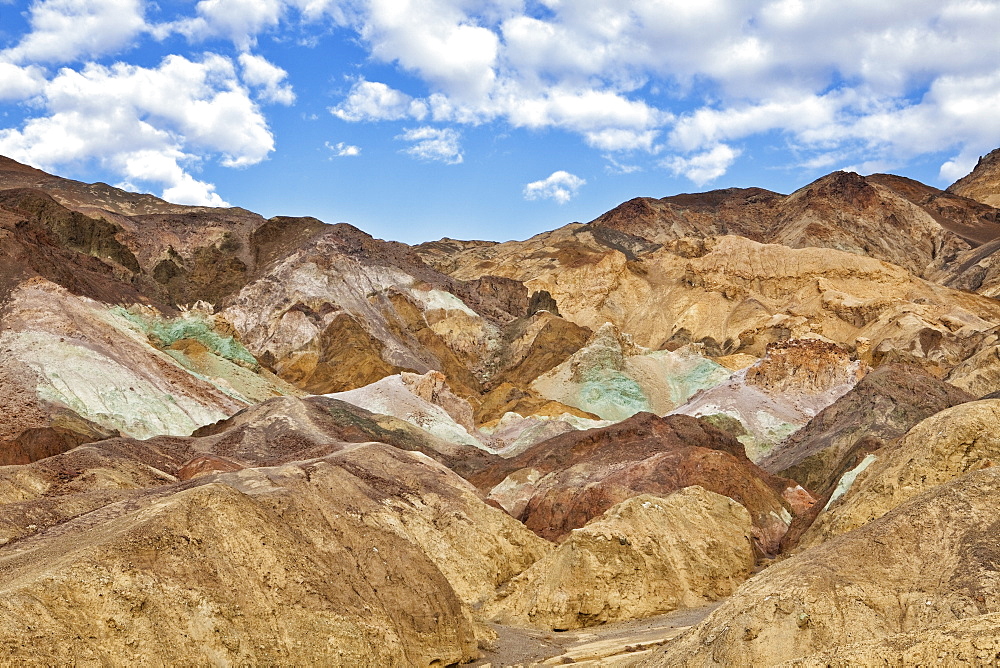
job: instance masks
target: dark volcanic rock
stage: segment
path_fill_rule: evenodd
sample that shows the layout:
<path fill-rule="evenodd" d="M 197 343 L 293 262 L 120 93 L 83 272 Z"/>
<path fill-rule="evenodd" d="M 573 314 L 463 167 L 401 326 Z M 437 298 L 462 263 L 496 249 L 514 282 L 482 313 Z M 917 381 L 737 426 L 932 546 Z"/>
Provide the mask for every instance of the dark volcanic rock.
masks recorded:
<path fill-rule="evenodd" d="M 611 229 L 645 238 L 660 243 L 687 236 L 700 237 L 734 234 L 763 242 L 767 236 L 774 205 L 784 199 L 784 195 L 757 188 L 742 189 L 731 188 L 695 194 L 684 194 L 658 199 L 642 197 L 630 200 L 607 212 L 590 223 L 594 227 Z"/>

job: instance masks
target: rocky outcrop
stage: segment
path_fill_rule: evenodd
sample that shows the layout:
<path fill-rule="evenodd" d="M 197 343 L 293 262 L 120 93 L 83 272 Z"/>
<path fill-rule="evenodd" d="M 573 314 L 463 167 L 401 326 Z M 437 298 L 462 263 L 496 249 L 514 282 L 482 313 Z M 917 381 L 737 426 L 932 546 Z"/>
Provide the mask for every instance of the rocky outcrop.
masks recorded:
<path fill-rule="evenodd" d="M 943 665 L 991 665 L 1000 660 L 1000 613 L 991 613 L 961 620 L 918 631 L 891 635 L 875 641 L 853 643 L 807 657 L 790 661 L 783 665 L 796 668 L 848 668 L 854 666 L 909 666 L 938 664 Z"/>
<path fill-rule="evenodd" d="M 445 441 L 481 448 L 485 448 L 485 438 L 478 431 L 473 422 L 473 411 L 468 402 L 453 394 L 448 386 L 444 375 L 434 370 L 422 375 L 408 373 L 387 377 L 377 382 L 359 389 L 326 395 L 332 398 L 350 403 L 375 413 L 389 415 L 411 423 Z"/>
<path fill-rule="evenodd" d="M 823 410 L 781 444 L 780 448 L 759 462 L 764 469 L 795 480 L 819 497 L 826 494 L 843 474 L 857 466 L 865 455 L 905 433 L 920 421 L 949 407 L 974 400 L 972 395 L 941 380 L 912 365 L 886 364 L 869 373 L 841 398 Z"/>
<path fill-rule="evenodd" d="M 738 438 L 744 445 L 751 460 L 758 462 L 777 453 L 776 447 L 819 412 L 850 390 L 868 371 L 867 365 L 851 358 L 849 354 L 839 346 L 815 339 L 793 339 L 768 345 L 766 356 L 755 364 L 732 375 L 727 381 L 697 394 L 673 412 L 698 416 L 725 416 L 738 421 L 743 428 Z"/>
<path fill-rule="evenodd" d="M 659 351 L 694 342 L 702 344 L 706 355 L 716 357 L 740 353 L 762 357 L 768 344 L 790 338 L 818 337 L 840 344 L 874 366 L 889 361 L 910 361 L 924 365 L 941 377 L 978 350 L 1000 313 L 995 301 L 918 280 L 902 268 L 852 253 L 816 248 L 791 249 L 777 244 L 762 244 L 736 236 L 681 240 L 630 259 L 625 253 L 599 245 L 586 226 L 568 226 L 526 241 L 467 248 L 451 260 L 456 278 L 471 279 L 483 273 L 505 275 L 523 281 L 532 290 L 548 290 L 558 303 L 562 317 L 595 331 L 609 321 L 638 345 Z"/>
<path fill-rule="evenodd" d="M 966 391 L 975 396 L 985 396 L 1000 390 L 1000 331 L 994 330 L 983 334 L 979 345 L 972 354 L 955 367 L 947 374 L 946 379 L 949 383 Z"/>
<path fill-rule="evenodd" d="M 540 311 L 526 318 L 520 318 L 504 328 L 500 355 L 497 363 L 497 369 L 491 376 L 487 386 L 490 391 L 506 383 L 526 390 L 534 380 L 564 362 L 587 342 L 592 333 L 588 328 L 582 327 L 546 311 Z M 500 417 L 495 414 L 489 417 Z"/>
<path fill-rule="evenodd" d="M 32 417 L 40 422 L 39 426 L 27 427 L 23 424 L 18 426 L 26 428 L 6 440 L 0 440 L 0 466 L 16 464 L 25 464 L 62 453 L 81 445 L 122 435 L 118 431 L 105 428 L 80 416 L 71 410 L 51 404 L 35 404 L 41 414 Z"/>
<path fill-rule="evenodd" d="M 618 504 L 573 532 L 557 549 L 538 561 L 504 587 L 497 600 L 488 607 L 490 616 L 505 623 L 563 630 L 661 614 L 683 607 L 697 606 L 726 597 L 751 574 L 754 563 L 751 518 L 744 507 L 730 499 L 693 485 L 664 497 L 641 494 Z"/>
<path fill-rule="evenodd" d="M 916 205 L 933 217 L 935 221 L 945 229 L 959 236 L 975 247 L 987 244 L 996 240 L 1000 231 L 1000 212 L 996 208 L 949 190 L 944 191 L 905 177 L 887 174 L 875 174 L 865 177 L 868 182 L 885 187 Z M 953 258 L 946 254 L 938 257 L 934 261 L 951 262 Z"/>
<path fill-rule="evenodd" d="M 981 157 L 972 172 L 949 186 L 948 192 L 978 201 L 990 206 L 1000 208 L 1000 149 L 996 149 L 985 156 Z"/>
<path fill-rule="evenodd" d="M 6 371 L 0 374 L 0 393 L 9 412 L 0 433 L 0 438 L 11 439 L 27 429 L 48 428 L 51 413 L 67 409 L 107 430 L 142 438 L 163 434 L 186 435 L 198 427 L 225 418 L 254 401 L 296 390 L 249 367 L 254 358 L 240 359 L 239 346 L 205 320 L 194 327 L 206 342 L 216 346 L 213 351 L 202 345 L 190 359 L 183 350 L 158 347 L 134 314 L 74 295 L 54 284 L 39 278 L 24 282 L 10 297 L 0 316 L 4 328 L 0 336 L 0 358 Z M 188 323 L 176 320 L 169 323 L 182 333 Z"/>
<path fill-rule="evenodd" d="M 411 423 L 389 415 L 376 414 L 347 402 L 324 396 L 313 396 L 302 399 L 286 397 L 273 399 L 242 411 L 231 418 L 197 430 L 181 455 L 185 460 L 198 456 L 222 457 L 244 466 L 275 466 L 286 462 L 323 456 L 340 449 L 344 443 L 382 442 L 404 450 L 420 452 L 464 476 L 485 467 L 496 458 L 479 448 L 443 439 Z"/>
<path fill-rule="evenodd" d="M 497 462 L 469 478 L 475 485 L 539 535 L 556 541 L 617 504 L 641 493 L 663 495 L 693 485 L 734 499 L 748 509 L 753 520 L 755 544 L 761 553 L 773 554 L 792 519 L 792 512 L 802 512 L 810 505 L 811 497 L 791 482 L 763 472 L 746 458 L 741 444 L 731 436 L 697 419 L 685 416 L 658 417 L 643 412 L 627 420 L 605 428 L 563 434 L 537 444 L 516 457 Z"/>
<path fill-rule="evenodd" d="M 629 337 L 607 322 L 586 343 L 563 363 L 533 381 L 530 387 L 541 395 L 609 420 L 621 420 L 644 410 L 663 416 L 700 390 L 717 385 L 730 376 L 730 370 L 702 355 L 698 345 L 688 346 L 676 351 L 653 351 L 636 346 Z"/>
<path fill-rule="evenodd" d="M 952 256 L 971 247 L 973 243 L 943 226 L 928 212 L 891 188 L 871 179 L 849 172 L 834 172 L 795 192 L 782 202 L 773 233 L 768 241 L 798 248 L 821 247 L 843 250 L 886 261 L 905 268 L 916 275 L 923 276 L 933 261 L 940 256 Z M 991 239 L 1000 236 L 1000 226 L 994 221 L 985 225 L 991 229 Z"/>
<path fill-rule="evenodd" d="M 708 237 L 734 234 L 763 242 L 768 236 L 775 210 L 786 196 L 759 188 L 732 188 L 695 194 L 682 194 L 658 199 L 643 197 L 632 199 L 607 212 L 590 222 L 591 226 L 611 229 L 638 236 L 662 244 L 686 237 Z"/>
<path fill-rule="evenodd" d="M 652 657 L 644 665 L 673 666 L 774 665 L 828 651 L 835 666 L 842 646 L 846 657 L 887 657 L 892 665 L 911 665 L 895 657 L 916 657 L 936 646 L 941 652 L 934 659 L 952 656 L 980 657 L 978 652 L 996 644 L 996 635 L 988 630 L 1000 606 L 1000 583 L 996 576 L 997 548 L 995 538 L 1000 501 L 1000 469 L 978 471 L 927 491 L 865 526 L 774 565 L 749 580 L 705 620 Z M 877 643 L 882 647 L 866 654 L 856 643 Z M 908 655 L 907 644 L 918 649 Z M 805 660 L 801 665 L 818 665 Z"/>
<path fill-rule="evenodd" d="M 965 403 L 943 410 L 921 421 L 890 447 L 884 448 L 862 465 L 851 485 L 835 496 L 803 537 L 802 547 L 814 545 L 856 528 L 879 517 L 924 491 L 952 480 L 970 471 L 993 466 L 1000 458 L 1000 436 L 996 427 L 1000 422 L 1000 400 L 985 400 Z"/>

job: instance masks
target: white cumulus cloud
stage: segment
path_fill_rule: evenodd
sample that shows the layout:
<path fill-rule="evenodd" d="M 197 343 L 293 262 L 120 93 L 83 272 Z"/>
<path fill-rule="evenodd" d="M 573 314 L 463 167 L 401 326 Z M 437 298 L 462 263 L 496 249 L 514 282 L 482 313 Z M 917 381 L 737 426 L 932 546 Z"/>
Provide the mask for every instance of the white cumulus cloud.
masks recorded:
<path fill-rule="evenodd" d="M 229 39 L 240 48 L 245 50 L 256 44 L 257 36 L 263 31 L 277 27 L 282 17 L 288 9 L 288 5 L 281 0 L 202 0 L 195 6 L 196 16 L 157 27 L 158 36 L 163 37 L 173 31 L 184 35 L 190 40 L 199 41 L 215 37 L 223 37 Z"/>
<path fill-rule="evenodd" d="M 558 170 L 545 179 L 529 183 L 524 188 L 523 192 L 524 198 L 528 200 L 551 199 L 560 204 L 564 204 L 576 196 L 580 188 L 586 184 L 586 180 L 563 170 Z"/>
<path fill-rule="evenodd" d="M 742 152 L 724 144 L 718 144 L 710 149 L 687 158 L 676 156 L 663 161 L 664 166 L 668 167 L 675 175 L 683 175 L 699 186 L 703 185 L 718 178 L 724 174 L 740 154 Z"/>
<path fill-rule="evenodd" d="M 22 67 L 8 62 L 0 62 L 0 101 L 11 100 L 24 100 L 40 93 L 44 88 L 46 81 L 44 73 L 40 67 L 34 66 L 28 66 Z"/>
<path fill-rule="evenodd" d="M 266 101 L 286 105 L 292 105 L 295 101 L 295 94 L 290 84 L 285 82 L 288 75 L 285 70 L 271 63 L 261 56 L 243 52 L 238 58 L 243 70 L 243 79 L 246 83 L 259 89 L 261 97 Z"/>
<path fill-rule="evenodd" d="M 345 121 L 354 121 L 397 120 L 407 118 L 422 120 L 427 114 L 427 107 L 423 102 L 416 100 L 402 92 L 392 88 L 383 83 L 361 80 L 355 83 L 347 97 L 341 104 L 329 109 L 333 115 Z"/>
<path fill-rule="evenodd" d="M 342 121 L 433 124 L 456 135 L 411 140 L 411 154 L 426 159 L 459 162 L 458 128 L 494 122 L 507 128 L 556 129 L 576 134 L 584 146 L 642 168 L 657 165 L 706 184 L 729 169 L 746 140 L 764 136 L 798 168 L 900 166 L 920 156 L 939 155 L 942 181 L 960 174 L 980 155 L 1000 144 L 1000 3 L 995 0 L 908 0 L 894 3 L 865 0 L 541 0 L 196 0 L 163 10 L 146 0 L 33 0 L 26 12 L 29 32 L 0 55 L 0 100 L 30 100 L 46 113 L 5 134 L 9 142 L 44 121 L 69 143 L 62 149 L 38 135 L 37 143 L 49 152 L 82 155 L 76 131 L 66 125 L 73 109 L 53 106 L 51 84 L 71 76 L 42 69 L 52 64 L 77 63 L 83 80 L 94 77 L 85 61 L 119 53 L 141 40 L 181 34 L 194 44 L 227 39 L 237 47 L 239 76 L 217 73 L 211 103 L 199 97 L 204 121 L 179 123 L 167 113 L 140 111 L 141 123 L 123 136 L 169 137 L 155 140 L 180 150 L 176 163 L 188 174 L 197 162 L 190 157 L 207 151 L 230 165 L 253 164 L 274 145 L 256 103 L 292 104 L 306 90 L 281 68 L 256 53 L 262 36 L 321 45 L 349 33 L 364 55 L 355 62 L 315 60 L 330 80 L 349 72 L 351 87 L 331 103 L 330 112 Z M 111 120 L 79 98 L 82 127 Z M 119 128 L 143 105 L 128 99 Z M 153 25 L 149 17 L 175 11 L 173 20 Z"/>
<path fill-rule="evenodd" d="M 346 121 L 414 118 L 407 105 L 418 104 L 436 122 L 475 124 L 497 121 L 524 128 L 558 128 L 577 133 L 587 145 L 603 152 L 677 153 L 667 166 L 709 181 L 733 161 L 723 147 L 747 138 L 773 133 L 795 151 L 795 164 L 817 164 L 830 154 L 866 164 L 903 163 L 921 154 L 952 152 L 942 169 L 943 178 L 965 168 L 971 157 L 1000 144 L 994 102 L 1000 87 L 995 80 L 1000 71 L 1000 3 L 970 0 L 909 0 L 905 3 L 873 3 L 868 0 L 708 0 L 694 3 L 671 0 L 586 0 L 542 2 L 543 12 L 514 0 L 358 0 L 345 15 L 375 59 L 417 77 L 427 89 L 416 95 L 366 106 L 355 90 L 338 108 Z M 916 124 L 926 122 L 935 132 L 914 132 Z"/>
<path fill-rule="evenodd" d="M 169 56 L 153 69 L 119 63 L 109 67 L 89 63 L 80 71 L 64 69 L 45 85 L 40 97 L 43 114 L 28 119 L 20 128 L 0 129 L 0 153 L 51 171 L 67 163 L 96 160 L 131 183 L 161 185 L 165 198 L 187 204 L 224 205 L 211 184 L 198 180 L 193 174 L 202 160 L 214 156 L 223 166 L 242 167 L 261 162 L 274 148 L 274 139 L 262 114 L 238 79 L 232 60 L 208 53 L 198 62 L 179 56 Z"/>
<path fill-rule="evenodd" d="M 422 160 L 443 162 L 447 164 L 458 164 L 463 162 L 463 156 L 460 144 L 460 135 L 456 130 L 449 128 L 440 129 L 427 126 L 407 129 L 395 139 L 414 143 L 410 147 L 404 150 L 405 153 Z"/>
<path fill-rule="evenodd" d="M 144 16 L 145 3 L 140 0 L 43 0 L 33 3 L 29 11 L 30 32 L 15 46 L 0 53 L 0 60 L 11 62 L 48 62 L 55 63 L 70 62 L 82 57 L 91 57 L 115 52 L 126 46 L 147 28 Z"/>

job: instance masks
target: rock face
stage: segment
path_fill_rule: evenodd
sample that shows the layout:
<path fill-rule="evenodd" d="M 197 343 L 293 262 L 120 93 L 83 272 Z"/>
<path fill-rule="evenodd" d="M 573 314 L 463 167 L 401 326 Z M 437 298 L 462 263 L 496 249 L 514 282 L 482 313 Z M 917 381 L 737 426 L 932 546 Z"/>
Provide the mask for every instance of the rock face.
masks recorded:
<path fill-rule="evenodd" d="M 681 607 L 699 605 L 726 597 L 751 574 L 754 563 L 751 519 L 745 508 L 731 499 L 693 485 L 664 497 L 643 494 L 619 503 L 581 528 L 573 530 L 558 549 L 533 564 L 529 569 L 512 580 L 489 609 L 494 618 L 510 623 L 550 629 L 569 629 L 665 613 Z"/>
<path fill-rule="evenodd" d="M 755 544 L 762 553 L 773 554 L 794 513 L 806 510 L 812 499 L 792 482 L 766 474 L 747 459 L 739 442 L 729 435 L 701 421 L 685 416 L 657 417 L 646 412 L 609 427 L 564 434 L 535 445 L 518 456 L 492 465 L 469 478 L 485 493 L 539 535 L 553 540 L 562 538 L 616 504 L 642 493 L 662 495 L 693 485 L 732 498 L 748 509 L 753 519 Z"/>
<path fill-rule="evenodd" d="M 512 322 L 504 328 L 502 352 L 497 364 L 500 369 L 492 375 L 488 385 L 493 388 L 505 383 L 526 389 L 535 379 L 563 362 L 586 343 L 591 335 L 591 331 L 546 311 L 539 311 L 529 316 Z"/>
<path fill-rule="evenodd" d="M 325 456 L 301 460 L 302 448 L 284 452 L 297 463 L 201 475 L 184 484 L 174 477 L 194 452 L 227 451 L 225 432 L 239 429 L 238 420 L 220 433 L 195 438 L 107 441 L 24 466 L 0 468 L 5 544 L 0 550 L 0 568 L 7 574 L 0 612 L 0 646 L 17 663 L 62 663 L 128 659 L 169 663 L 235 662 L 412 665 L 450 664 L 475 658 L 477 639 L 489 637 L 474 619 L 470 609 L 493 596 L 495 588 L 545 554 L 550 547 L 505 514 L 483 503 L 468 483 L 425 456 L 381 444 L 350 444 L 327 440 Z M 252 432 L 275 453 L 273 442 L 298 435 L 293 425 L 272 420 L 269 427 L 259 421 Z M 268 454 L 241 448 L 242 462 Z"/>
<path fill-rule="evenodd" d="M 816 416 L 782 443 L 779 449 L 759 462 L 764 469 L 795 480 L 819 497 L 827 493 L 842 475 L 859 464 L 863 456 L 905 433 L 923 419 L 952 406 L 974 400 L 974 396 L 938 379 L 912 365 L 886 364 L 869 373 L 851 390 Z"/>
<path fill-rule="evenodd" d="M 741 353 L 762 357 L 768 344 L 792 338 L 822 337 L 859 353 L 863 361 L 875 365 L 894 360 L 913 360 L 943 376 L 979 349 L 1000 315 L 995 301 L 945 288 L 915 278 L 902 268 L 851 253 L 815 248 L 794 249 L 775 244 L 766 245 L 736 236 L 678 240 L 665 247 L 630 256 L 620 250 L 600 244 L 591 227 L 568 226 L 526 241 L 465 249 L 437 266 L 453 268 L 454 277 L 468 281 L 483 273 L 505 275 L 522 281 L 532 290 L 546 290 L 557 300 L 562 317 L 596 331 L 609 321 L 637 344 L 654 350 L 675 348 L 692 341 L 703 345 L 705 354 L 713 357 Z M 423 253 L 431 263 L 435 256 Z"/>
<path fill-rule="evenodd" d="M 347 392 L 333 393 L 326 396 L 350 403 L 375 413 L 390 415 L 411 423 L 448 442 L 484 448 L 484 440 L 473 424 L 473 413 L 470 405 L 450 391 L 444 375 L 439 372 L 431 371 L 423 375 L 408 373 L 387 377 L 368 386 Z"/>
<path fill-rule="evenodd" d="M 997 547 L 995 537 L 1000 500 L 1000 469 L 973 472 L 914 498 L 866 526 L 768 568 L 742 586 L 703 622 L 654 655 L 645 665 L 680 666 L 769 665 L 830 651 L 835 666 L 842 646 L 846 657 L 888 657 L 891 665 L 912 665 L 901 658 L 921 656 L 938 647 L 945 654 L 934 657 L 978 657 L 996 644 L 995 617 L 1000 607 L 1000 583 L 996 576 Z M 979 666 L 992 664 L 996 653 L 990 651 L 985 662 L 971 661 Z M 855 643 L 878 644 L 868 653 Z M 799 665 L 817 665 L 814 660 Z"/>
<path fill-rule="evenodd" d="M 0 315 L 4 328 L 0 336 L 0 356 L 6 371 L 0 375 L 0 392 L 10 413 L 0 431 L 0 438 L 11 439 L 28 429 L 46 428 L 53 413 L 68 409 L 105 429 L 142 438 L 160 434 L 185 435 L 205 424 L 214 422 L 266 397 L 296 390 L 254 368 L 253 356 L 240 359 L 238 345 L 203 322 L 191 329 L 199 333 L 182 334 L 187 323 L 182 319 L 171 322 L 181 333 L 176 342 L 196 344 L 195 335 L 217 346 L 213 351 L 200 344 L 194 355 L 181 348 L 156 347 L 131 313 L 74 295 L 49 281 L 37 278 L 22 283 L 10 296 Z"/>
<path fill-rule="evenodd" d="M 731 188 L 695 194 L 684 194 L 658 199 L 643 197 L 632 199 L 591 221 L 590 225 L 635 235 L 660 244 L 686 237 L 707 237 L 733 234 L 761 241 L 766 238 L 774 208 L 786 197 L 778 193 L 757 188 Z"/>
<path fill-rule="evenodd" d="M 1000 148 L 981 158 L 971 173 L 957 181 L 948 188 L 948 192 L 975 200 L 991 206 L 1000 208 Z"/>
<path fill-rule="evenodd" d="M 877 452 L 874 461 L 870 460 L 841 498 L 834 500 L 826 511 L 819 514 L 816 521 L 803 537 L 802 546 L 813 545 L 853 529 L 881 516 L 923 491 L 950 481 L 972 470 L 990 467 L 1000 460 L 1000 437 L 996 428 L 1000 421 L 1000 400 L 984 400 L 960 404 L 937 413 L 920 422 L 895 443 Z"/>
<path fill-rule="evenodd" d="M 742 424 L 744 435 L 737 436 L 747 449 L 748 456 L 756 463 L 775 453 L 775 447 L 827 406 L 849 391 L 868 371 L 867 365 L 851 359 L 847 352 L 835 345 L 814 339 L 793 339 L 768 345 L 766 356 L 755 364 L 734 374 L 726 382 L 701 392 L 676 409 L 674 413 L 698 416 L 726 416 Z"/>
<path fill-rule="evenodd" d="M 610 420 L 621 420 L 643 411 L 663 415 L 680 405 L 698 391 L 721 383 L 732 374 L 729 369 L 703 356 L 697 345 L 673 351 L 653 351 L 636 346 L 629 338 L 607 322 L 583 346 L 564 362 L 533 381 L 529 387 L 541 395 Z"/>
<path fill-rule="evenodd" d="M 938 663 L 942 665 L 990 665 L 1000 660 L 1000 614 L 994 613 L 964 619 L 924 630 L 908 633 L 895 634 L 876 641 L 854 643 L 804 658 L 790 661 L 786 665 L 802 668 L 845 668 L 862 665 L 912 666 Z"/>

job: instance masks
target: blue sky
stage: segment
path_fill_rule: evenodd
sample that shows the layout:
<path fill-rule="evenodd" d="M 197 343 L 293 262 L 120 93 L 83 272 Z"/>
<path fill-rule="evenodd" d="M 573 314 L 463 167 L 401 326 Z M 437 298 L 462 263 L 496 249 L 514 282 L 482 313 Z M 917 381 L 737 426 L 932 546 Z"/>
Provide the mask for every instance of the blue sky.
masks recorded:
<path fill-rule="evenodd" d="M 1000 0 L 760 0 L 219 0 L 147 2 L 143 0 L 0 0 L 0 153 L 61 175 L 153 193 L 181 203 L 242 206 L 266 215 L 312 215 L 330 222 L 348 221 L 379 237 L 412 242 L 449 237 L 496 239 L 522 238 L 575 220 L 588 221 L 626 199 L 733 186 L 759 186 L 787 193 L 832 170 L 892 171 L 942 188 L 970 170 L 978 157 L 1000 144 Z"/>

